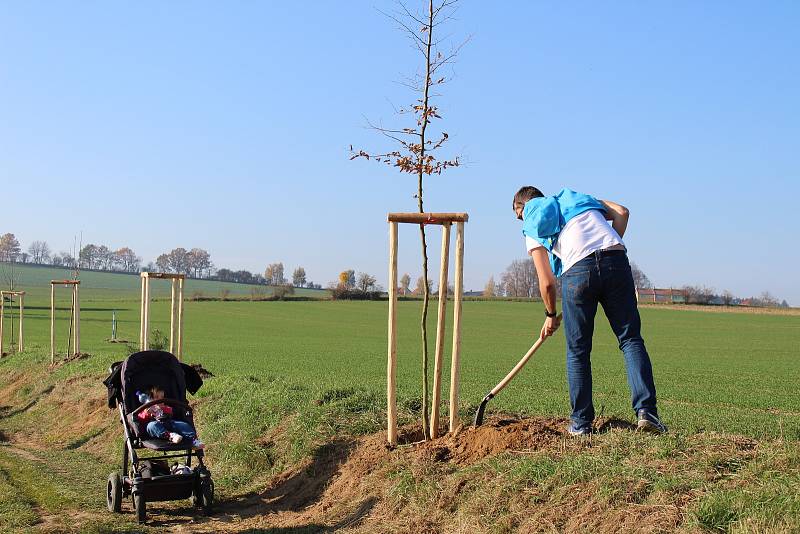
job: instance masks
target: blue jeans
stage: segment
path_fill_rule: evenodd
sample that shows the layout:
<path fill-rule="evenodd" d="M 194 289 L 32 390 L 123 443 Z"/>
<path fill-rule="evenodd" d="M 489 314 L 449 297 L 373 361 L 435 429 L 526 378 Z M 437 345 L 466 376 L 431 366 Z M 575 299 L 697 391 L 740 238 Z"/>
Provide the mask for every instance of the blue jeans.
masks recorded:
<path fill-rule="evenodd" d="M 163 421 L 152 421 L 147 424 L 146 429 L 149 436 L 156 438 L 164 438 L 168 432 L 175 432 L 187 439 L 193 439 L 197 436 L 195 430 L 192 425 L 184 421 L 168 419 Z"/>
<path fill-rule="evenodd" d="M 656 395 L 651 362 L 640 333 L 641 323 L 636 300 L 634 284 L 628 259 L 623 250 L 593 253 L 572 266 L 562 277 L 562 296 L 563 318 L 567 349 L 567 373 L 572 411 L 571 418 L 577 427 L 590 426 L 595 416 L 592 398 L 592 382 L 590 356 L 595 317 L 598 303 L 602 305 L 611 327 L 619 342 L 619 346 L 624 354 L 627 376 L 634 411 L 645 409 L 657 416 Z"/>

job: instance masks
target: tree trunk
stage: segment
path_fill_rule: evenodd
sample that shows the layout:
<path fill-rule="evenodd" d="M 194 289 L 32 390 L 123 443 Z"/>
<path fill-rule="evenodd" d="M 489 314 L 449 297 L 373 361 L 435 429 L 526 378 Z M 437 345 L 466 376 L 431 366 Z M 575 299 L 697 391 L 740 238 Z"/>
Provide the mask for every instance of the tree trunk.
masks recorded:
<path fill-rule="evenodd" d="M 429 305 L 430 289 L 428 283 L 428 260 L 425 227 L 422 223 L 420 229 L 423 262 L 422 263 L 424 291 L 421 324 L 422 346 L 423 387 L 422 414 L 423 434 L 426 441 L 431 440 L 428 415 L 429 411 L 428 392 L 428 367 L 427 317 Z M 418 178 L 418 204 L 419 212 L 423 213 L 423 188 L 425 145 L 425 137 L 427 122 L 431 64 L 431 54 L 434 12 L 433 7 L 433 0 L 429 0 L 429 16 L 425 57 L 426 61 L 426 72 L 422 102 L 422 123 L 420 127 L 420 144 Z"/>

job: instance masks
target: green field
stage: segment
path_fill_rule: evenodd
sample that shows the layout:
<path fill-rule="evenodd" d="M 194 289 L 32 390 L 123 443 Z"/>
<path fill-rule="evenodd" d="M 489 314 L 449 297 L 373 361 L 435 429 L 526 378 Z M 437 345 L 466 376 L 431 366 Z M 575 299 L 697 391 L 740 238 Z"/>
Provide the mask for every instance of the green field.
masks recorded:
<path fill-rule="evenodd" d="M 799 438 L 800 420 L 800 316 L 683 311 L 647 307 L 642 309 L 643 333 L 653 362 L 662 415 L 676 431 L 716 430 L 755 436 L 779 436 L 782 432 Z M 358 386 L 376 394 L 384 392 L 386 357 L 386 302 L 221 302 L 186 302 L 185 317 L 185 359 L 198 361 L 218 375 L 270 375 L 330 389 Z M 522 302 L 464 302 L 461 408 L 466 415 L 527 350 L 540 326 L 541 304 Z M 82 293 L 82 350 L 97 356 L 99 369 L 110 359 L 126 355 L 124 346 L 110 344 L 112 309 L 118 314 L 118 338 L 138 341 L 139 311 L 135 276 L 90 273 Z M 524 371 L 491 405 L 491 409 L 530 414 L 567 414 L 563 336 L 557 336 L 547 342 Z M 630 416 L 628 391 L 621 354 L 604 318 L 598 318 L 593 354 L 595 405 L 606 415 Z M 398 379 L 401 403 L 411 405 L 420 396 L 418 302 L 400 302 L 398 314 Z M 24 286 L 30 293 L 26 301 L 26 343 L 31 351 L 49 349 L 49 306 L 39 287 Z M 169 305 L 167 301 L 153 302 L 151 328 L 169 332 Z M 58 311 L 57 337 L 60 350 L 65 351 L 68 331 L 67 309 Z M 40 275 L 39 284 L 56 273 L 30 268 L 24 278 L 34 283 L 32 272 Z M 189 281 L 209 292 L 230 284 Z M 450 344 L 448 338 L 444 380 L 448 388 Z M 435 325 L 432 319 L 430 329 L 432 341 Z"/>
<path fill-rule="evenodd" d="M 757 525 L 800 526 L 800 500 L 794 497 L 800 484 L 800 461 L 796 453 L 800 430 L 800 315 L 727 313 L 643 307 L 643 334 L 653 361 L 661 414 L 672 432 L 660 441 L 636 435 L 599 437 L 597 452 L 565 450 L 556 464 L 551 456 L 504 457 L 488 466 L 495 484 L 507 489 L 539 483 L 566 499 L 567 484 L 600 484 L 624 492 L 646 479 L 653 502 L 689 510 L 685 524 L 726 530 L 747 518 Z M 199 393 L 198 413 L 201 433 L 211 447 L 211 460 L 221 494 L 233 498 L 269 485 L 272 476 L 317 454 L 344 436 L 358 436 L 380 431 L 385 426 L 386 302 L 318 301 L 187 301 L 185 313 L 185 361 L 201 363 L 215 375 Z M 118 337 L 138 340 L 138 279 L 132 276 L 88 273 L 82 299 L 82 350 L 92 356 L 49 370 L 49 312 L 47 288 L 27 286 L 26 353 L 0 359 L 0 403 L 0 435 L 21 436 L 34 426 L 35 446 L 22 444 L 35 459 L 19 463 L 11 452 L 0 449 L 0 487 L 16 488 L 15 498 L 0 496 L 0 527 L 40 525 L 42 508 L 57 514 L 69 507 L 94 510 L 99 518 L 93 528 L 106 531 L 102 499 L 90 504 L 80 491 L 64 493 L 54 481 L 49 494 L 41 486 L 64 470 L 52 472 L 50 460 L 82 470 L 88 456 L 108 470 L 118 458 L 119 429 L 112 412 L 102 410 L 86 426 L 54 416 L 64 398 L 102 404 L 102 378 L 110 362 L 124 358 L 130 348 L 109 342 L 112 309 L 118 314 Z M 508 372 L 529 347 L 542 323 L 541 303 L 524 302 L 464 302 L 460 418 L 468 423 L 482 397 Z M 490 403 L 489 412 L 533 416 L 564 416 L 568 415 L 563 336 L 550 338 L 513 383 Z M 603 317 L 598 318 L 593 354 L 595 404 L 602 415 L 633 421 L 622 357 Z M 417 421 L 420 396 L 418 302 L 398 303 L 399 402 L 403 423 Z M 470 468 L 444 471 L 439 489 L 409 483 L 420 475 L 412 467 L 395 466 L 386 480 L 388 494 L 423 512 L 450 479 L 479 475 Z M 735 461 L 733 476 L 743 476 L 756 486 L 739 489 L 713 473 Z M 152 303 L 152 327 L 168 331 L 168 301 Z M 673 457 L 686 473 L 672 473 L 647 462 Z M 731 446 L 747 439 L 765 440 L 754 455 Z M 66 309 L 59 312 L 58 335 L 62 353 L 66 344 Z M 102 482 L 89 471 L 77 483 L 89 491 Z M 448 335 L 443 398 L 447 397 L 450 344 Z M 52 455 L 35 448 L 43 444 L 57 452 Z M 598 494 L 612 504 L 615 492 Z M 675 498 L 659 493 L 663 485 Z"/>
<path fill-rule="evenodd" d="M 80 292 L 82 300 L 87 299 L 97 301 L 120 300 L 140 300 L 140 278 L 138 274 L 127 274 L 97 271 L 81 271 L 78 278 L 82 281 Z M 27 291 L 29 300 L 34 299 L 39 306 L 44 298 L 49 305 L 50 281 L 68 279 L 73 275 L 70 269 L 43 266 L 14 264 L 13 269 L 16 278 L 15 289 Z M 207 280 L 187 279 L 184 290 L 185 298 L 202 297 L 208 298 L 233 297 L 250 297 L 254 290 L 263 291 L 265 296 L 271 294 L 272 287 Z M 168 298 L 170 293 L 169 281 L 151 280 L 151 298 Z M 295 288 L 295 297 L 324 298 L 328 291 L 301 288 Z M 8 285 L 6 278 L 12 271 L 11 264 L 0 262 L 1 283 L 5 289 Z M 59 289 L 56 294 L 60 305 L 68 306 L 69 289 Z"/>

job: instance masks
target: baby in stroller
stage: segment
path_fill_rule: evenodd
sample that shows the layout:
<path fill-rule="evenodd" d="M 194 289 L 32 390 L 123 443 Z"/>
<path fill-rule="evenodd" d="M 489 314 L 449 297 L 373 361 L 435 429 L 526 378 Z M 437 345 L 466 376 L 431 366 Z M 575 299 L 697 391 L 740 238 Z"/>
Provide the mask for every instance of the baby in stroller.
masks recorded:
<path fill-rule="evenodd" d="M 153 405 L 137 414 L 137 418 L 141 424 L 145 425 L 147 434 L 154 438 L 165 439 L 174 444 L 180 443 L 185 439 L 190 440 L 193 448 L 198 449 L 204 449 L 206 445 L 198 438 L 194 427 L 188 422 L 173 419 L 173 409 L 168 405 L 160 403 Z M 164 388 L 158 385 L 153 385 L 146 388 L 146 392 L 137 392 L 137 396 L 140 402 L 144 404 L 152 400 L 159 400 L 165 397 Z"/>

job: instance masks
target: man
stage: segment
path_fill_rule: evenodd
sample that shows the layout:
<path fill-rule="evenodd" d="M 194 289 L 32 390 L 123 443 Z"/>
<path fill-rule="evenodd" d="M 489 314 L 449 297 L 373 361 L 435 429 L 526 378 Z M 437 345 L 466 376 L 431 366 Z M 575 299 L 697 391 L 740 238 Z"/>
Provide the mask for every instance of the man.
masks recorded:
<path fill-rule="evenodd" d="M 535 187 L 525 186 L 514 195 L 513 208 L 518 219 L 522 221 L 527 248 L 536 267 L 546 318 L 541 331 L 542 338 L 550 336 L 561 326 L 556 309 L 556 277 L 561 277 L 563 317 L 567 349 L 567 373 L 572 411 L 569 433 L 573 435 L 591 434 L 595 412 L 592 400 L 592 383 L 590 357 L 595 317 L 598 303 L 602 306 L 624 355 L 633 408 L 638 418 L 637 429 L 662 434 L 668 430 L 658 417 L 655 388 L 650 360 L 640 333 L 640 322 L 631 270 L 622 240 L 630 214 L 624 206 L 565 189 L 553 197 L 546 197 Z"/>

